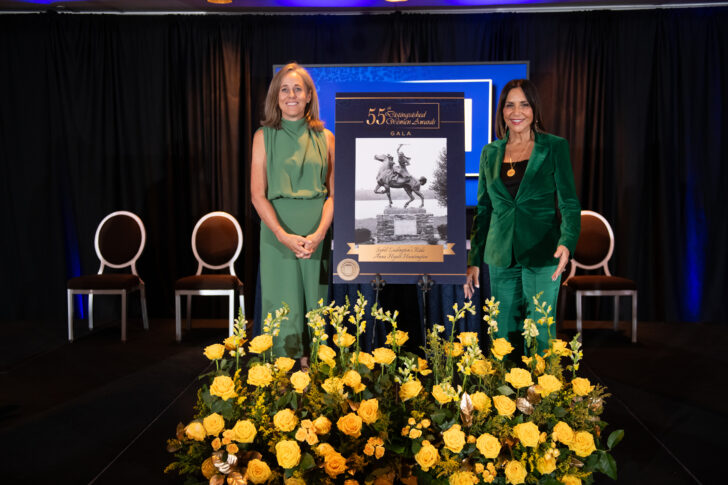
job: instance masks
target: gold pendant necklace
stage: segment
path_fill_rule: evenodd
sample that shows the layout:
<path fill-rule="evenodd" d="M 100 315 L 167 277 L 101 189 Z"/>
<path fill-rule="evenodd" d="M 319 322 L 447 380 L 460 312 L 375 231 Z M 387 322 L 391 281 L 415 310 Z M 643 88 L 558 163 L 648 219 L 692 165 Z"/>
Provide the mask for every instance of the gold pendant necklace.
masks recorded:
<path fill-rule="evenodd" d="M 510 167 L 506 174 L 509 177 L 513 177 L 516 173 L 515 169 L 514 168 L 514 163 L 510 154 L 509 157 L 509 163 Z M 526 144 L 525 149 L 522 153 L 521 158 L 523 157 L 528 150 L 530 143 L 530 141 Z"/>

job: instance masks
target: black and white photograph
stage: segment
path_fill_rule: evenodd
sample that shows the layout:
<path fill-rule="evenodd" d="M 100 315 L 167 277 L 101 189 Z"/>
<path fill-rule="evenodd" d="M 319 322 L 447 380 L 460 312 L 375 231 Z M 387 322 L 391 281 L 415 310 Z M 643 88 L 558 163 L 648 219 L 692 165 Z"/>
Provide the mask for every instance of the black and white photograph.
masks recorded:
<path fill-rule="evenodd" d="M 447 138 L 356 138 L 355 206 L 355 239 L 357 244 L 443 244 L 447 239 Z"/>

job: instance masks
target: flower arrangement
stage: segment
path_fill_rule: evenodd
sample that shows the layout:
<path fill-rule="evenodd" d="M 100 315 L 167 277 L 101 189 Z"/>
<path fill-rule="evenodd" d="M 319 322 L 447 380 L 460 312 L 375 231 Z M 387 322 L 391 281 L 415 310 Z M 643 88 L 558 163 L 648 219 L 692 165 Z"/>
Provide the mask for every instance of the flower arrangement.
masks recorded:
<path fill-rule="evenodd" d="M 582 354 L 577 337 L 569 343 L 550 337 L 548 351 L 512 363 L 508 358 L 514 349 L 507 340 L 499 338 L 484 352 L 477 332 L 456 332 L 459 320 L 475 310 L 472 304 L 454 305 L 449 327 L 435 325 L 428 333 L 420 356 L 402 350 L 409 334 L 397 328 L 398 315 L 375 306 L 370 309 L 376 323 L 388 329 L 386 345 L 367 354 L 359 345 L 365 329 L 367 303 L 361 295 L 353 306 L 322 305 L 307 314 L 311 340 L 310 369 L 294 371 L 295 361 L 285 357 L 272 358 L 270 348 L 288 312 L 286 306 L 264 320 L 263 333 L 248 342 L 245 334 L 246 322 L 240 314 L 233 336 L 206 348 L 205 355 L 216 363 L 214 371 L 204 376 L 193 421 L 178 426 L 176 436 L 167 443 L 176 460 L 165 469 L 186 476 L 188 484 L 365 484 L 560 484 L 590 484 L 596 471 L 616 479 L 616 464 L 609 451 L 623 438 L 622 430 L 613 431 L 605 441 L 603 432 L 607 424 L 600 419 L 607 390 L 577 375 Z M 552 332 L 551 309 L 538 302 L 538 296 L 533 300 L 542 318 L 524 322 L 524 338 L 532 350 L 539 331 Z M 484 319 L 489 336 L 497 330 L 498 302 L 486 301 Z"/>

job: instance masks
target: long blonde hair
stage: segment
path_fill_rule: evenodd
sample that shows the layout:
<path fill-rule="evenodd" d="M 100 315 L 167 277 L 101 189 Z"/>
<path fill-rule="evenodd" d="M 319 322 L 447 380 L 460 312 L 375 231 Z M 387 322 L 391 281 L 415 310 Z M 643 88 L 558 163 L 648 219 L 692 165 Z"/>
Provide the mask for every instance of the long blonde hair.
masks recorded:
<path fill-rule="evenodd" d="M 264 111 L 265 119 L 260 123 L 264 126 L 280 129 L 282 114 L 279 105 L 279 94 L 284 77 L 288 74 L 294 72 L 300 76 L 304 83 L 305 88 L 311 95 L 311 101 L 306 105 L 304 116 L 310 129 L 320 132 L 325 127 L 319 116 L 319 104 L 317 92 L 311 76 L 303 67 L 293 61 L 280 69 L 274 76 L 269 86 L 266 98 Z"/>

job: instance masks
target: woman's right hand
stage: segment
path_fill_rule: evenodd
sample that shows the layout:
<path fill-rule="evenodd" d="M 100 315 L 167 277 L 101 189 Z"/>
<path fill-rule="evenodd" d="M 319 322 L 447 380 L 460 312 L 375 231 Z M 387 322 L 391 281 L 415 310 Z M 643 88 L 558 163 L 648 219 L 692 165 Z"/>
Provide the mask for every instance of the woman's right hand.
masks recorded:
<path fill-rule="evenodd" d="M 293 252 L 297 258 L 304 259 L 310 258 L 313 252 L 309 249 L 306 248 L 306 244 L 310 242 L 305 238 L 295 234 L 283 233 L 277 236 L 277 240 Z"/>
<path fill-rule="evenodd" d="M 466 273 L 466 282 L 464 286 L 465 299 L 471 299 L 475 291 L 475 288 L 479 288 L 479 266 L 468 266 Z"/>

